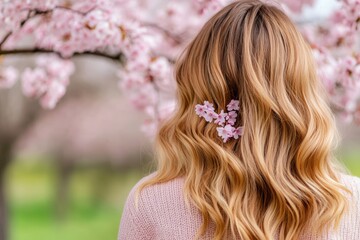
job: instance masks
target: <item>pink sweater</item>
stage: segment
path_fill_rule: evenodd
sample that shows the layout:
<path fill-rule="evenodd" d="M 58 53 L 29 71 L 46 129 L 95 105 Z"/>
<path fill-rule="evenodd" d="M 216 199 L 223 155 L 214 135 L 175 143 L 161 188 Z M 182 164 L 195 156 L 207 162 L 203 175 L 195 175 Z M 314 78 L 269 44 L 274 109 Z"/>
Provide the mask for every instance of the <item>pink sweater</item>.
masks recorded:
<path fill-rule="evenodd" d="M 201 215 L 193 205 L 190 210 L 186 206 L 182 192 L 184 178 L 177 178 L 166 183 L 158 184 L 145 188 L 141 193 L 139 199 L 139 211 L 137 211 L 134 205 L 134 192 L 138 185 L 146 179 L 153 176 L 154 172 L 139 181 L 132 189 L 129 194 L 125 204 L 119 230 L 118 240 L 144 240 L 148 239 L 155 240 L 189 240 L 193 239 L 202 221 Z M 326 233 L 325 236 L 311 236 L 304 233 L 300 240 L 304 240 L 360 240 L 360 178 L 347 175 L 342 175 L 341 180 L 354 194 L 352 198 L 349 196 L 351 204 L 350 211 L 343 217 L 339 231 Z M 212 235 L 215 227 L 211 224 L 204 239 L 212 239 Z"/>

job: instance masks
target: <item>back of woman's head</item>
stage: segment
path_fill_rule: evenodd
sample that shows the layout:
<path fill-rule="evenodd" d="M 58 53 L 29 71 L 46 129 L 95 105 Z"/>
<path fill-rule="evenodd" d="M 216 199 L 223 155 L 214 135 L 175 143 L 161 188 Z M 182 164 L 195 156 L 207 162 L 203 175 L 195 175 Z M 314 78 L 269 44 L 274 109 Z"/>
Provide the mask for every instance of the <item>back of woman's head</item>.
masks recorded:
<path fill-rule="evenodd" d="M 243 0 L 234 2 L 221 10 L 208 21 L 189 45 L 177 63 L 176 78 L 178 89 L 178 107 L 174 115 L 162 124 L 157 136 L 156 149 L 158 164 L 158 172 L 154 178 L 144 183 L 143 187 L 158 182 L 164 182 L 179 176 L 186 176 L 184 189 L 186 196 L 201 212 L 204 222 L 198 234 L 204 232 L 210 220 L 216 225 L 216 239 L 223 239 L 230 230 L 231 239 L 271 239 L 279 232 L 279 239 L 297 239 L 303 230 L 316 231 L 337 226 L 347 206 L 346 200 L 342 193 L 346 188 L 340 184 L 332 155 L 336 142 L 336 128 L 333 117 L 326 101 L 323 89 L 317 77 L 311 51 L 301 35 L 286 15 L 275 6 L 265 4 L 258 0 Z M 206 121 L 195 114 L 195 105 L 207 101 L 214 104 L 215 109 L 224 109 L 232 99 L 240 100 L 236 126 L 243 126 L 243 135 L 238 139 L 229 139 L 225 144 L 216 131 L 217 125 Z"/>

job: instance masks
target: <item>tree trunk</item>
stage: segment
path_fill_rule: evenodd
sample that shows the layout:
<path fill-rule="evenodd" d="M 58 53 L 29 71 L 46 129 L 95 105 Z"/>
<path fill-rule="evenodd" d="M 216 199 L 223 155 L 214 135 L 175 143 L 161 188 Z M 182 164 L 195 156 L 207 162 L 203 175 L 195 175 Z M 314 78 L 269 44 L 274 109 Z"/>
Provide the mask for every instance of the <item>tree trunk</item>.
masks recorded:
<path fill-rule="evenodd" d="M 72 163 L 67 161 L 60 156 L 60 159 L 58 159 L 58 170 L 59 172 L 58 177 L 58 181 L 56 193 L 55 207 L 56 215 L 56 219 L 60 221 L 65 219 L 66 218 L 69 200 L 69 192 L 69 182 L 73 168 Z"/>
<path fill-rule="evenodd" d="M 36 119 L 40 110 L 39 105 L 32 101 L 28 101 L 25 96 L 21 92 L 21 86 L 18 85 L 12 89 L 0 89 L 0 240 L 5 240 L 9 239 L 8 232 L 8 219 L 6 199 L 6 189 L 5 176 L 7 167 L 12 159 L 14 154 L 12 151 L 15 141 Z"/>
<path fill-rule="evenodd" d="M 9 144 L 4 144 L 4 145 L 0 147 L 0 240 L 5 240 L 9 239 L 8 236 L 8 213 L 6 197 L 5 178 L 6 169 L 11 158 L 11 153 L 10 146 L 7 145 Z"/>
<path fill-rule="evenodd" d="M 8 234 L 8 216 L 6 199 L 5 194 L 5 186 L 4 179 L 5 167 L 1 166 L 0 173 L 0 240 L 7 240 Z"/>

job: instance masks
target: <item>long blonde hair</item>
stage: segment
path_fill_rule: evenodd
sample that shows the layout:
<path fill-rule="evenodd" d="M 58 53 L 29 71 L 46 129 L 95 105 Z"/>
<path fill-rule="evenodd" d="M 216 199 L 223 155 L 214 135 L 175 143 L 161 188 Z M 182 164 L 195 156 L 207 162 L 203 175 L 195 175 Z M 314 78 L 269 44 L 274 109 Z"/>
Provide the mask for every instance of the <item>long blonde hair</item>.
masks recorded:
<path fill-rule="evenodd" d="M 231 239 L 271 239 L 277 234 L 280 239 L 297 239 L 305 229 L 310 232 L 318 233 L 331 227 L 337 228 L 348 204 L 342 190 L 352 193 L 340 182 L 340 167 L 332 153 L 337 144 L 337 130 L 324 90 L 317 76 L 311 50 L 292 22 L 280 9 L 257 0 L 241 0 L 224 7 L 207 22 L 177 61 L 175 75 L 178 88 L 178 105 L 175 114 L 161 125 L 155 141 L 157 164 L 157 172 L 154 177 L 144 182 L 138 189 L 137 193 L 147 186 L 168 181 L 177 177 L 185 176 L 184 190 L 186 202 L 192 201 L 203 217 L 203 223 L 198 232 L 197 238 L 204 234 L 211 220 L 216 227 L 214 239 L 224 239 L 230 230 Z M 195 114 L 195 105 L 201 103 L 205 100 L 214 103 L 215 109 L 224 109 L 231 99 L 238 99 L 241 104 L 236 124 L 245 126 L 242 138 L 223 143 L 216 130 L 217 125 L 209 123 Z"/>

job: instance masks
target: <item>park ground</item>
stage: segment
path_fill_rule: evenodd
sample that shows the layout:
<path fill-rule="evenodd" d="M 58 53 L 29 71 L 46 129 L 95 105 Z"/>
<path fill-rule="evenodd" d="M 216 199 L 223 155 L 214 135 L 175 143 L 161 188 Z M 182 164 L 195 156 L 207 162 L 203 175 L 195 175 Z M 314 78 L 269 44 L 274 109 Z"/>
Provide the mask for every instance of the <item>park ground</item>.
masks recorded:
<path fill-rule="evenodd" d="M 68 189 L 69 196 L 66 205 L 62 206 L 60 216 L 56 199 L 56 191 L 58 184 L 58 174 L 54 163 L 50 161 L 21 160 L 12 162 L 7 175 L 7 190 L 10 218 L 10 240 L 75 240 L 84 239 L 88 240 L 109 239 L 116 239 L 123 206 L 130 188 L 147 172 L 143 170 L 131 169 L 117 169 L 107 166 L 98 165 L 77 167 L 72 174 L 69 180 Z M 353 151 L 341 155 L 340 159 L 344 162 L 353 175 L 360 176 L 360 151 Z"/>

